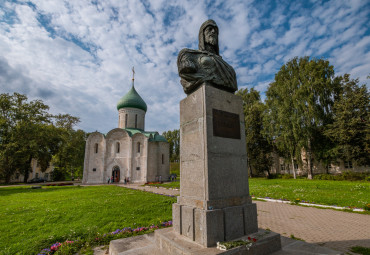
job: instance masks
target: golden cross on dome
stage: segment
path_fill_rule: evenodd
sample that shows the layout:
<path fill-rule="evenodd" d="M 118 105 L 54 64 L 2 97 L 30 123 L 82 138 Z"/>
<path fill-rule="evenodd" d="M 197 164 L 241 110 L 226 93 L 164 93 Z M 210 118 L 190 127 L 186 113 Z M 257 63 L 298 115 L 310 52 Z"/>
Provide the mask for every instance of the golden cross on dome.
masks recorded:
<path fill-rule="evenodd" d="M 135 71 L 133 66 L 132 68 L 133 76 L 132 80 L 134 80 Z"/>

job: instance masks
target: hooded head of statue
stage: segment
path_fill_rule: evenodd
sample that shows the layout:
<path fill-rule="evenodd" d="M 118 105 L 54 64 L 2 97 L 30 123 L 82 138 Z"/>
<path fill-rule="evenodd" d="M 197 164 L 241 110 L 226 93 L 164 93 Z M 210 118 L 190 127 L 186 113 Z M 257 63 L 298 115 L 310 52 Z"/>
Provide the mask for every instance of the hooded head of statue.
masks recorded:
<path fill-rule="evenodd" d="M 199 32 L 199 50 L 204 51 L 210 51 L 210 47 L 212 48 L 215 54 L 219 55 L 218 33 L 218 27 L 215 21 L 210 19 L 210 20 L 205 21 L 201 26 Z"/>

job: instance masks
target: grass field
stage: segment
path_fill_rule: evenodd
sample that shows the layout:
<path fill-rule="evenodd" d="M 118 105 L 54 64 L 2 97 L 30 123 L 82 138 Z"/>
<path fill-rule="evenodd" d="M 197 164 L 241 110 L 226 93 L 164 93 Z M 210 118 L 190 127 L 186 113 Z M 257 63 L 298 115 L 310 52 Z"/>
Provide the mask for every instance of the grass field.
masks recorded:
<path fill-rule="evenodd" d="M 178 180 L 176 181 L 171 182 L 167 182 L 160 184 L 161 183 L 145 184 L 145 186 L 147 186 L 161 187 L 168 188 L 179 189 L 180 185 L 180 181 Z"/>
<path fill-rule="evenodd" d="M 355 182 L 347 181 L 308 180 L 306 179 L 275 179 L 251 178 L 249 180 L 250 190 L 250 194 L 259 197 L 269 197 L 277 199 L 286 199 L 292 201 L 298 198 L 300 199 L 318 204 L 344 206 L 351 206 L 360 208 L 364 208 L 370 201 L 370 182 L 354 181 Z"/>
<path fill-rule="evenodd" d="M 155 224 L 172 219 L 172 204 L 177 199 L 169 197 L 113 186 L 67 187 L 44 187 L 40 189 L 30 189 L 30 187 L 12 187 L 0 188 L 0 254 L 36 254 L 42 249 L 47 247 L 56 242 L 62 242 L 68 239 L 73 241 L 78 237 L 84 238 L 97 233 L 105 233 L 113 231 L 118 228 L 129 227 L 133 228 Z"/>
<path fill-rule="evenodd" d="M 249 178 L 250 194 L 259 197 L 268 197 L 278 199 L 286 199 L 292 201 L 298 199 L 318 204 L 328 205 L 347 206 L 362 208 L 364 208 L 366 204 L 370 203 L 370 182 L 356 181 L 329 181 L 325 180 L 289 179 L 276 179 L 254 178 Z M 153 184 L 155 186 L 162 186 L 168 188 L 180 188 L 180 182 L 171 182 L 173 183 Z"/>

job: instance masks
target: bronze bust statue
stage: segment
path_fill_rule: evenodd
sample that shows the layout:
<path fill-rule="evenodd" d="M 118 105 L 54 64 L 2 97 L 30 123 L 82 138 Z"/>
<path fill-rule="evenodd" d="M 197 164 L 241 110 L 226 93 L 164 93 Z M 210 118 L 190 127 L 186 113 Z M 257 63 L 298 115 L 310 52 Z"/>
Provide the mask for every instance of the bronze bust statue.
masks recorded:
<path fill-rule="evenodd" d="M 229 64 L 225 62 L 219 54 L 218 33 L 218 27 L 214 20 L 208 20 L 201 25 L 199 32 L 199 50 L 185 49 L 181 50 L 178 56 L 177 63 L 179 75 L 181 78 L 181 83 L 186 94 L 189 94 L 198 88 L 201 84 L 205 83 L 220 89 L 233 93 L 237 90 L 237 84 L 235 71 Z"/>

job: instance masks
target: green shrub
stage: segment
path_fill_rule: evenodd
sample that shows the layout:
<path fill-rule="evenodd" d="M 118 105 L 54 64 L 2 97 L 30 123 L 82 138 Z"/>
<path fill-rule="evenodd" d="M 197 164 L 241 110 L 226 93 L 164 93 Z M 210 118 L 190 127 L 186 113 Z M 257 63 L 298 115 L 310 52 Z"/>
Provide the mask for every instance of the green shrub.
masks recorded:
<path fill-rule="evenodd" d="M 170 173 L 172 174 L 176 174 L 178 179 L 179 177 L 180 179 L 180 163 L 178 162 L 170 162 Z"/>
<path fill-rule="evenodd" d="M 291 174 L 284 174 L 283 176 L 282 174 L 282 179 L 293 179 L 293 175 Z"/>
<path fill-rule="evenodd" d="M 341 176 L 343 176 L 344 180 L 356 181 L 361 180 L 365 180 L 365 178 L 369 176 L 369 173 L 361 173 L 350 171 L 346 171 L 342 173 Z"/>
<path fill-rule="evenodd" d="M 267 177 L 267 179 L 293 179 L 293 175 L 289 174 L 269 174 Z M 304 178 L 306 177 L 301 177 Z M 298 176 L 297 177 L 298 179 Z"/>
<path fill-rule="evenodd" d="M 314 175 L 314 179 L 319 180 L 333 180 L 340 181 L 344 180 L 353 181 L 361 181 L 363 180 L 370 181 L 370 177 L 369 173 L 361 173 L 349 171 L 345 171 L 345 172 L 336 175 L 330 174 L 320 174 Z"/>

